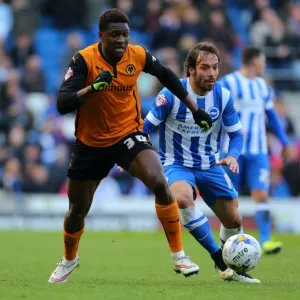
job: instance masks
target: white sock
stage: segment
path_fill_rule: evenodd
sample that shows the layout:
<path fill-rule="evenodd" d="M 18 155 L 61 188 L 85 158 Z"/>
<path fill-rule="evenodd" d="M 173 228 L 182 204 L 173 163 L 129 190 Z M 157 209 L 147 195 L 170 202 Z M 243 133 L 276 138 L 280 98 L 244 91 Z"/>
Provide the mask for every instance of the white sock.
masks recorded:
<path fill-rule="evenodd" d="M 63 258 L 63 262 L 67 264 L 72 263 L 78 259 L 79 257 L 78 251 L 77 254 L 74 260 L 67 260 L 64 256 Z"/>
<path fill-rule="evenodd" d="M 182 250 L 178 252 L 172 252 L 171 255 L 172 259 L 175 260 L 185 256 L 185 254 L 184 250 Z"/>
<path fill-rule="evenodd" d="M 197 210 L 194 204 L 188 207 L 183 209 L 179 209 L 180 213 L 180 215 L 183 225 L 185 225 L 192 221 L 196 220 L 204 215 L 203 214 L 198 208 Z M 191 228 L 190 230 L 192 230 Z"/>
<path fill-rule="evenodd" d="M 195 209 L 195 205 L 193 205 L 189 207 L 184 209 L 180 209 L 180 215 L 182 222 L 184 225 L 200 217 L 201 217 L 202 213 L 200 211 L 200 215 Z M 186 256 L 184 250 L 181 251 L 177 252 L 172 252 L 171 255 L 173 260 Z"/>
<path fill-rule="evenodd" d="M 223 247 L 227 239 L 232 236 L 236 234 L 241 234 L 243 233 L 243 229 L 242 227 L 238 228 L 230 229 L 224 227 L 222 223 L 221 225 L 220 230 L 220 241 L 221 247 Z"/>

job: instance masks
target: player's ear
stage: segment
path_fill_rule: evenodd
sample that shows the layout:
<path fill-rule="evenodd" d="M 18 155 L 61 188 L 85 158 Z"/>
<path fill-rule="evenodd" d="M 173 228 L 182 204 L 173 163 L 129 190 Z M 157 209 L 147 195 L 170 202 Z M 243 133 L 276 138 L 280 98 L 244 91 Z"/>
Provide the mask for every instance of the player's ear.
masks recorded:
<path fill-rule="evenodd" d="M 100 40 L 102 40 L 103 34 L 103 32 L 99 31 L 98 34 Z"/>
<path fill-rule="evenodd" d="M 194 75 L 195 73 L 195 69 L 193 68 L 189 68 L 189 73 L 190 75 Z"/>

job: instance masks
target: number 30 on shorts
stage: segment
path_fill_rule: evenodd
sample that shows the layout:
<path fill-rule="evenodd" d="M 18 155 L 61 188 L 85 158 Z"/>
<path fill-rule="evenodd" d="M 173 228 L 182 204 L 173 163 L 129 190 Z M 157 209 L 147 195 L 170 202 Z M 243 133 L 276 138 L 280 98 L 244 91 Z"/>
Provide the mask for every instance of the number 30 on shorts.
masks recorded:
<path fill-rule="evenodd" d="M 129 150 L 133 148 L 135 144 L 134 138 L 137 142 L 147 142 L 147 138 L 145 136 L 141 135 L 136 135 L 136 136 L 128 138 L 123 142 L 127 147 Z"/>

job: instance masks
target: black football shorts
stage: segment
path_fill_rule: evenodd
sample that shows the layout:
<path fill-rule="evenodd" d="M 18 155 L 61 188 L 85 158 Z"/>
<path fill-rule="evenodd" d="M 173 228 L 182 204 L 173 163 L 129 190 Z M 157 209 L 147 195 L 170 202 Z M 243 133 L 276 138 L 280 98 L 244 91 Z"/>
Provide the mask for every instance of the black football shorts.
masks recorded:
<path fill-rule="evenodd" d="M 111 146 L 103 148 L 94 147 L 86 145 L 77 139 L 73 146 L 70 165 L 68 171 L 68 178 L 75 180 L 101 180 L 107 176 L 109 172 L 114 166 L 116 164 L 126 170 L 129 168 L 130 164 L 141 151 L 148 149 L 154 150 L 154 149 L 149 141 L 147 136 L 140 132 L 135 132 L 130 134 L 115 144 Z"/>

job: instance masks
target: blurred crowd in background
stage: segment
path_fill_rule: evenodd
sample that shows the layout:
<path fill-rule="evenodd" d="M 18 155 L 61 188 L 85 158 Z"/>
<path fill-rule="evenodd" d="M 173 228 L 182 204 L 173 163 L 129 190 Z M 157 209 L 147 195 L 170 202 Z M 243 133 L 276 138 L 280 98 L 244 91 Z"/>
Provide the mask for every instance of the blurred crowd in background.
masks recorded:
<path fill-rule="evenodd" d="M 219 47 L 221 59 L 220 76 L 239 68 L 241 51 L 245 45 L 254 44 L 264 49 L 268 61 L 267 78 L 275 91 L 275 105 L 295 151 L 294 156 L 286 166 L 281 159 L 279 143 L 271 132 L 268 133 L 271 169 L 271 196 L 278 197 L 296 196 L 300 194 L 300 140 L 295 131 L 295 125 L 289 115 L 290 107 L 286 106 L 284 91 L 300 92 L 300 1 L 276 0 L 121 0 L 114 1 L 96 0 L 0 0 L 0 187 L 13 191 L 21 197 L 25 193 L 66 193 L 66 174 L 69 162 L 71 147 L 74 141 L 74 115 L 59 116 L 56 109 L 56 98 L 58 89 L 74 53 L 88 45 L 98 41 L 98 17 L 107 8 L 116 7 L 127 13 L 131 21 L 131 43 L 142 45 L 154 54 L 180 77 L 184 76 L 183 63 L 189 49 L 202 40 L 210 40 Z M 142 183 L 125 172 L 119 172 L 115 167 L 101 186 L 101 190 L 111 194 L 145 195 L 149 193 Z M 156 78 L 143 74 L 139 79 L 139 89 L 144 117 L 154 101 L 156 94 L 162 87 Z M 158 137 L 156 133 L 152 137 L 153 144 L 157 146 Z"/>

